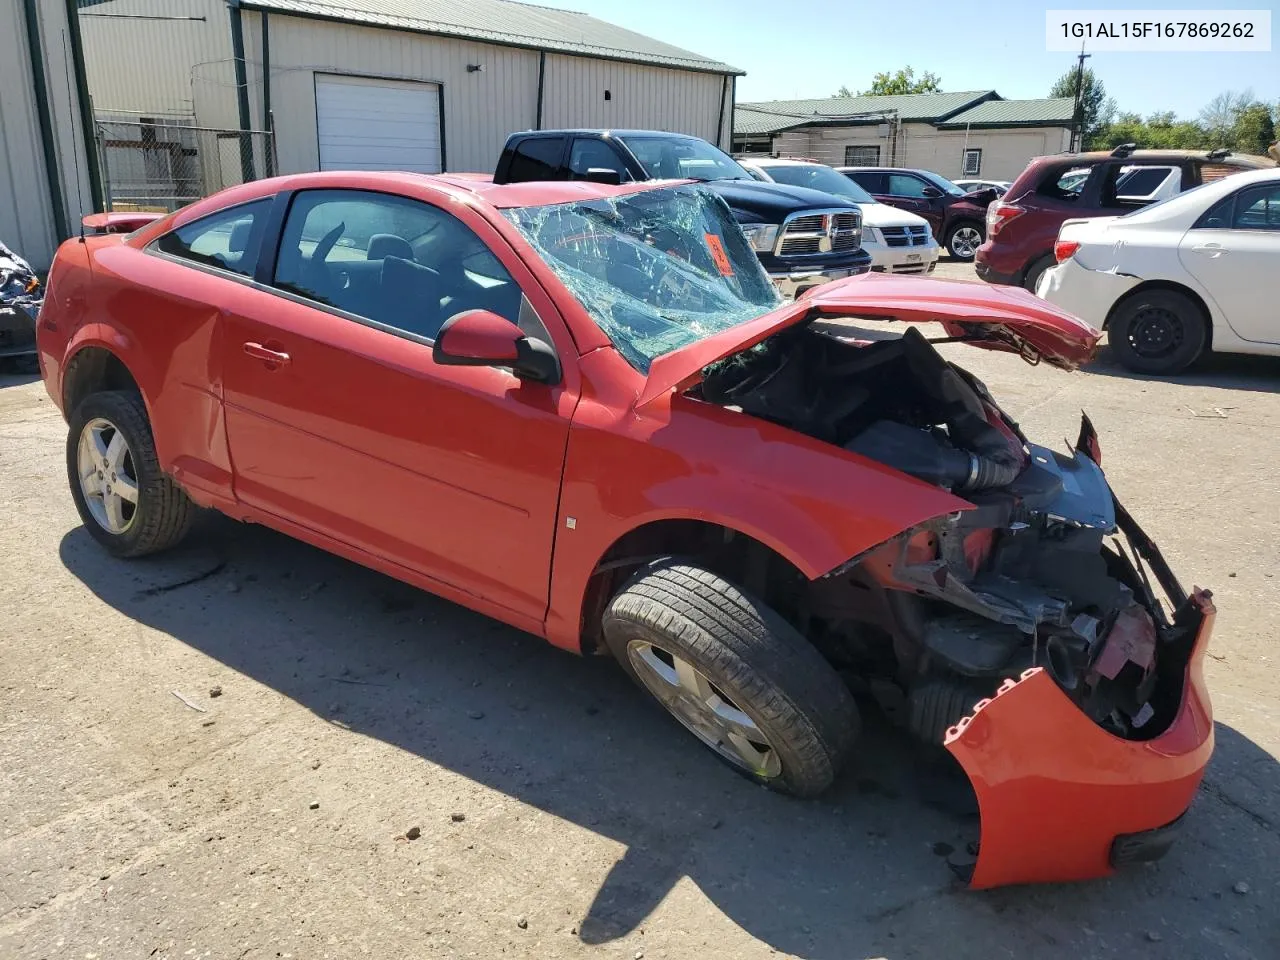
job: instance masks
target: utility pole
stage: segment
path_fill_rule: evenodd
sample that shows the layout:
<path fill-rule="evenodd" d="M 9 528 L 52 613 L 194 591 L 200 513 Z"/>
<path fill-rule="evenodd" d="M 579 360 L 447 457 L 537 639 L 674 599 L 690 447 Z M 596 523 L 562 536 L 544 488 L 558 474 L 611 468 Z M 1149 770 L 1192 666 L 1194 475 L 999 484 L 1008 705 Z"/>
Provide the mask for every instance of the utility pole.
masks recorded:
<path fill-rule="evenodd" d="M 1084 52 L 1085 46 L 1082 41 L 1081 51 L 1078 57 L 1076 81 L 1075 102 L 1073 112 L 1073 126 L 1071 152 L 1079 152 L 1083 147 L 1083 117 L 1082 113 L 1083 101 L 1083 81 L 1084 61 L 1092 56 Z"/>

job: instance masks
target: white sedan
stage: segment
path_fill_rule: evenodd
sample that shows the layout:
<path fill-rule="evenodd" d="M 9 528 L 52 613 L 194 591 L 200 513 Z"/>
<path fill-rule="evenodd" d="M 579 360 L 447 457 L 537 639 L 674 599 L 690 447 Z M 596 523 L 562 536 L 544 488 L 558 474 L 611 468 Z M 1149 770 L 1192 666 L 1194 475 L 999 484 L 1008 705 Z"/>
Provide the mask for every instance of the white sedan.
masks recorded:
<path fill-rule="evenodd" d="M 1129 369 L 1146 374 L 1172 374 L 1184 369 L 1208 351 L 1280 355 L 1280 169 L 1266 169 L 1230 175 L 1121 217 L 1066 220 L 1061 227 L 1055 247 L 1056 266 L 1044 272 L 1036 294 L 1109 332 L 1109 343 L 1118 360 Z"/>

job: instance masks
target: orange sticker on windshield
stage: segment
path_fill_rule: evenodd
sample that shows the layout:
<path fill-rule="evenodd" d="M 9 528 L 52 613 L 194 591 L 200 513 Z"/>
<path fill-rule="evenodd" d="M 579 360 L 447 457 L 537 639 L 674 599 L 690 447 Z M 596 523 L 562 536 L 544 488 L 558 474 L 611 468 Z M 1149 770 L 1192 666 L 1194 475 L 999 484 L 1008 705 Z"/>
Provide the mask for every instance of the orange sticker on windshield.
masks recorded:
<path fill-rule="evenodd" d="M 733 275 L 733 268 L 724 248 L 721 239 L 713 233 L 706 233 L 704 236 L 709 250 L 717 268 L 722 275 L 728 277 Z"/>

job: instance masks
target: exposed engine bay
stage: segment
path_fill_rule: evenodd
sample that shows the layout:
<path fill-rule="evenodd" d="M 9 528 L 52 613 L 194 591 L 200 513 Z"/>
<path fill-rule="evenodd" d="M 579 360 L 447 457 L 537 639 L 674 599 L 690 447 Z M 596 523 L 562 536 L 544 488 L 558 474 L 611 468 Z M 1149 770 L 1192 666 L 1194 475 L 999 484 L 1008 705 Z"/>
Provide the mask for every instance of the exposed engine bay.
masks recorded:
<path fill-rule="evenodd" d="M 1152 584 L 1152 574 L 1177 612 L 1188 598 L 1151 543 L 1116 502 L 1102 472 L 1096 438 L 1086 417 L 1074 452 L 1065 455 L 1030 442 L 977 378 L 944 358 L 914 325 L 890 338 L 846 326 L 801 324 L 704 369 L 698 398 L 782 425 L 958 494 L 975 507 L 913 528 L 796 591 L 791 612 L 855 690 L 869 695 L 925 742 L 941 743 L 948 729 L 1005 681 L 1039 665 L 1091 720 L 1119 737 L 1144 741 L 1164 731 L 1176 712 L 1190 641 L 1181 616 L 1171 618 Z"/>

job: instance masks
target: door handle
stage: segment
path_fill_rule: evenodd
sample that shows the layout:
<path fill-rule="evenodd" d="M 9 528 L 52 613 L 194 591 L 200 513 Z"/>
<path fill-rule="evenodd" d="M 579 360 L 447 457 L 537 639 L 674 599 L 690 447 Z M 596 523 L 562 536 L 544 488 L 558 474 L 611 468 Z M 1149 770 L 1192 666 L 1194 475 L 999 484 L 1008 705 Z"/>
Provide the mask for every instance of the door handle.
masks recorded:
<path fill-rule="evenodd" d="M 244 342 L 243 347 L 245 354 L 273 366 L 284 366 L 290 363 L 291 358 L 287 352 L 272 350 L 257 342 Z"/>
<path fill-rule="evenodd" d="M 1205 243 L 1207 244 L 1198 245 L 1191 247 L 1192 251 L 1203 254 L 1207 254 L 1212 258 L 1216 258 L 1221 255 L 1224 255 L 1230 252 L 1219 244 L 1215 243 Z"/>

